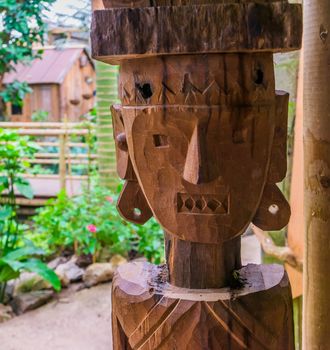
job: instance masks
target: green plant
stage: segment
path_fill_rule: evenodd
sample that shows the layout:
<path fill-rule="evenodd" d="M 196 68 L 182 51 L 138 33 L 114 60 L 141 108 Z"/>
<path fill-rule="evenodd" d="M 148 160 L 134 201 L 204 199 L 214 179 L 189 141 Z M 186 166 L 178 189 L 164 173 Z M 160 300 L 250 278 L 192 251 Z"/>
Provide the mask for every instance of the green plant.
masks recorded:
<path fill-rule="evenodd" d="M 38 259 L 35 256 L 43 255 L 43 251 L 35 247 L 32 243 L 28 241 L 24 235 L 27 227 L 19 223 L 17 213 L 16 195 L 17 191 L 30 200 L 33 196 L 32 190 L 28 181 L 22 176 L 31 165 L 25 159 L 32 158 L 38 149 L 37 145 L 24 137 L 20 137 L 16 132 L 0 129 L 0 216 L 0 303 L 3 301 L 7 282 L 18 277 L 22 270 L 26 270 L 36 272 L 52 284 L 56 290 L 60 290 L 60 282 L 54 272 Z"/>
<path fill-rule="evenodd" d="M 40 110 L 33 112 L 33 114 L 31 116 L 31 120 L 34 122 L 44 122 L 48 120 L 49 112 L 47 111 L 41 110 Z"/>
<path fill-rule="evenodd" d="M 163 260 L 163 235 L 159 226 L 153 219 L 143 226 L 128 223 L 119 216 L 116 205 L 118 194 L 112 192 L 108 189 L 92 184 L 89 191 L 87 187 L 82 195 L 70 199 L 65 192 L 61 192 L 56 199 L 51 199 L 44 208 L 40 209 L 37 215 L 33 218 L 34 226 L 31 237 L 35 244 L 45 249 L 51 255 L 59 251 L 71 250 L 78 254 L 92 254 L 95 261 L 99 259 L 102 251 L 107 250 L 109 254 L 120 254 L 127 257 L 134 255 L 143 255 L 152 261 L 158 263 Z"/>
<path fill-rule="evenodd" d="M 16 81 L 3 87 L 3 82 L 5 73 L 15 70 L 15 65 L 19 63 L 25 64 L 42 54 L 42 50 L 34 50 L 32 46 L 36 43 L 43 43 L 43 39 L 45 31 L 45 25 L 43 21 L 42 14 L 48 9 L 48 5 L 56 0 L 30 0 L 26 1 L 8 0 L 0 0 L 0 25 L 1 29 L 0 34 L 0 116 L 4 115 L 5 107 L 4 102 L 11 102 L 17 104 L 21 104 L 25 94 L 31 91 L 25 82 Z"/>
<path fill-rule="evenodd" d="M 16 80 L 12 83 L 7 85 L 6 89 L 0 92 L 0 98 L 2 98 L 3 102 L 10 102 L 13 104 L 17 105 L 22 106 L 24 97 L 27 93 L 31 93 L 32 89 L 30 88 L 26 82 L 20 82 Z"/>

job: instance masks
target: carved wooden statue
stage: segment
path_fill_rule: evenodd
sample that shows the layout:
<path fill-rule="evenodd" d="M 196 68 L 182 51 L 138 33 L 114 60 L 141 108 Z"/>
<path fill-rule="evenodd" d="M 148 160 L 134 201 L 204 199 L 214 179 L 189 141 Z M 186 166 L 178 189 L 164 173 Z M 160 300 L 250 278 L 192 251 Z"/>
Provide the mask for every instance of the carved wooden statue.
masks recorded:
<path fill-rule="evenodd" d="M 195 350 L 264 349 L 279 350 L 294 349 L 291 292 L 286 274 L 280 265 L 241 266 L 240 251 L 240 236 L 251 222 L 265 230 L 279 230 L 287 224 L 290 214 L 289 205 L 276 185 L 286 175 L 286 148 L 288 93 L 275 91 L 273 53 L 294 50 L 300 47 L 302 30 L 300 5 L 279 1 L 181 0 L 103 0 L 106 10 L 95 11 L 92 28 L 93 54 L 95 58 L 111 64 L 120 64 L 120 96 L 122 105 L 112 107 L 114 134 L 116 140 L 118 173 L 126 182 L 118 204 L 121 215 L 129 221 L 142 224 L 154 216 L 165 230 L 167 266 L 157 266 L 146 263 L 130 263 L 119 268 L 113 284 L 113 329 L 114 349 L 155 350 Z"/>

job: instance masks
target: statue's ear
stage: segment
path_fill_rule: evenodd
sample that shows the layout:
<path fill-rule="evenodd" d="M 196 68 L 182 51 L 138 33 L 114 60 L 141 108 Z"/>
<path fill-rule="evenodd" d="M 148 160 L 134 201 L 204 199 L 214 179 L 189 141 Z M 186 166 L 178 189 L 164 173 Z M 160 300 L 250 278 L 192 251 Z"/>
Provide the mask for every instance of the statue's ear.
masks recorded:
<path fill-rule="evenodd" d="M 111 107 L 112 120 L 113 128 L 113 135 L 115 142 L 116 153 L 117 167 L 117 173 L 121 179 L 130 180 L 136 179 L 131 161 L 129 155 L 128 148 L 123 120 L 121 113 L 120 106 L 115 105 Z"/>
<path fill-rule="evenodd" d="M 138 224 L 143 224 L 149 220 L 153 215 L 142 190 L 139 184 L 130 159 L 123 120 L 121 114 L 120 107 L 116 106 L 111 107 L 112 115 L 114 140 L 115 138 L 117 165 L 117 172 L 119 176 L 126 181 L 124 185 L 117 204 L 117 208 L 122 217 L 128 221 Z"/>
<path fill-rule="evenodd" d="M 277 230 L 281 229 L 287 225 L 289 221 L 291 213 L 290 207 L 287 201 L 282 193 L 276 184 L 266 184 L 263 194 L 261 202 L 254 218 L 252 221 L 256 226 L 265 231 Z"/>
<path fill-rule="evenodd" d="M 131 222 L 142 225 L 148 221 L 153 215 L 151 210 L 148 204 L 141 188 L 137 180 L 133 181 L 129 180 L 125 182 L 117 204 L 117 208 L 122 217 Z"/>
<path fill-rule="evenodd" d="M 280 182 L 285 178 L 287 170 L 287 140 L 288 110 L 289 94 L 283 91 L 276 91 L 276 97 L 275 120 L 275 127 L 273 144 L 271 153 L 270 164 L 267 183 L 276 183 Z"/>

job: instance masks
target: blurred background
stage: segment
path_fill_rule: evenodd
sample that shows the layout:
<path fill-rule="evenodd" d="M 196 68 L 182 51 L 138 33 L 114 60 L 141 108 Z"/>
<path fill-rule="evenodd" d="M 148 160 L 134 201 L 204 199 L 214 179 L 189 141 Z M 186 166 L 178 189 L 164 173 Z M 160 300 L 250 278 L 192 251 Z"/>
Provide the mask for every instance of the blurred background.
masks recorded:
<path fill-rule="evenodd" d="M 116 209 L 116 202 L 122 186 L 116 173 L 115 153 L 110 110 L 110 105 L 118 101 L 118 68 L 91 59 L 89 34 L 92 10 L 104 7 L 101 1 L 79 0 L 42 0 L 19 1 L 5 0 L 0 2 L 0 211 L 0 349 L 26 350 L 33 349 L 111 349 L 111 279 L 117 266 L 131 259 L 145 259 L 157 264 L 164 263 L 163 232 L 153 218 L 143 226 L 131 224 L 121 218 Z M 243 263 L 285 263 L 291 281 L 294 300 L 296 349 L 301 347 L 303 228 L 302 75 L 299 69 L 301 62 L 299 52 L 275 55 L 276 88 L 290 92 L 288 135 L 288 173 L 280 187 L 291 203 L 292 215 L 289 227 L 279 232 L 265 232 L 251 226 L 242 238 L 242 251 Z"/>

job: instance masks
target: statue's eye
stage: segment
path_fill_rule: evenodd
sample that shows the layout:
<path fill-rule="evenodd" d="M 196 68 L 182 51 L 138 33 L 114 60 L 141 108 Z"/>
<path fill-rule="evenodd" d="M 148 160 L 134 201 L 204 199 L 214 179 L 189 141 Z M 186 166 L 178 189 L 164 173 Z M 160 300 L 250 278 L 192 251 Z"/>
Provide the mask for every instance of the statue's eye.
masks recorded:
<path fill-rule="evenodd" d="M 137 90 L 144 100 L 146 100 L 152 97 L 153 93 L 153 91 L 152 87 L 150 83 L 145 83 L 139 84 L 141 83 L 136 83 L 135 86 Z"/>
<path fill-rule="evenodd" d="M 257 70 L 256 68 L 253 74 L 253 79 L 255 84 L 258 85 L 262 85 L 264 82 L 264 73 L 262 69 L 261 68 L 257 68 Z"/>
<path fill-rule="evenodd" d="M 233 133 L 233 143 L 238 144 L 245 143 L 249 141 L 249 129 L 247 128 L 240 128 L 242 129 L 235 130 Z"/>
<path fill-rule="evenodd" d="M 169 145 L 168 141 L 168 137 L 165 135 L 159 134 L 155 134 L 157 135 L 153 135 L 153 140 L 155 147 L 160 148 L 164 147 L 168 147 Z"/>

